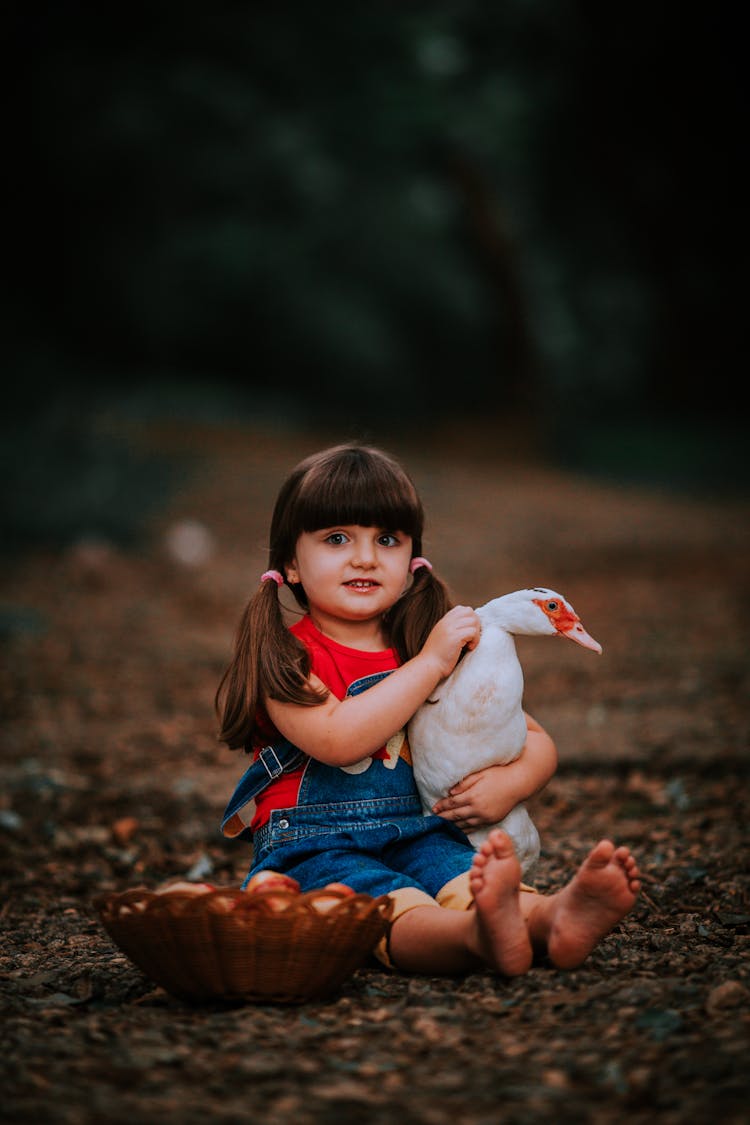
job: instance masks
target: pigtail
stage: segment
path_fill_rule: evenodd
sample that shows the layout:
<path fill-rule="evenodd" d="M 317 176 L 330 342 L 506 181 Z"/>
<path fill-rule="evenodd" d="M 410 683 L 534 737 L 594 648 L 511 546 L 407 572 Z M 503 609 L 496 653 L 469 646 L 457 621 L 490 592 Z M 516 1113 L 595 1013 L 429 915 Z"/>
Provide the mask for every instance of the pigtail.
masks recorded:
<path fill-rule="evenodd" d="M 310 657 L 305 647 L 288 629 L 283 619 L 276 582 L 265 580 L 246 606 L 237 629 L 232 659 L 221 680 L 215 696 L 215 709 L 220 722 L 219 741 L 225 742 L 230 749 L 249 748 L 257 722 L 257 715 L 266 697 L 306 705 L 320 704 L 325 697 L 309 687 Z"/>
<path fill-rule="evenodd" d="M 405 662 L 420 652 L 431 630 L 453 605 L 447 586 L 426 566 L 422 566 L 415 572 L 412 584 L 386 616 L 390 645 L 395 649 L 401 661 Z"/>

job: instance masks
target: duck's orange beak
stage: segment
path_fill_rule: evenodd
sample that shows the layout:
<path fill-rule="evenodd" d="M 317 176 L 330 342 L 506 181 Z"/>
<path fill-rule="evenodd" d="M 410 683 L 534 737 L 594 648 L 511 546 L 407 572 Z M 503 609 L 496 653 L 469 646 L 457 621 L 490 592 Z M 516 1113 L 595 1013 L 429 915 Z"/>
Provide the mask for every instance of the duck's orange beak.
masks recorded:
<path fill-rule="evenodd" d="M 585 648 L 589 649 L 599 654 L 603 651 L 601 646 L 583 627 L 580 620 L 576 619 L 570 626 L 559 630 L 560 634 Z"/>

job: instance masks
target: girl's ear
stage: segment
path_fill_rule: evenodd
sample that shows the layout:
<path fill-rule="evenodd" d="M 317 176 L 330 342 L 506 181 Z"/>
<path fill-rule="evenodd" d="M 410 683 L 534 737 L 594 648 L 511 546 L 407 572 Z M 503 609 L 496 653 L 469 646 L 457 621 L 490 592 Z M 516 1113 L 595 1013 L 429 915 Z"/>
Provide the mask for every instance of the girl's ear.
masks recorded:
<path fill-rule="evenodd" d="M 296 560 L 293 560 L 291 564 L 285 568 L 285 573 L 288 584 L 299 584 L 299 574 L 296 565 Z"/>

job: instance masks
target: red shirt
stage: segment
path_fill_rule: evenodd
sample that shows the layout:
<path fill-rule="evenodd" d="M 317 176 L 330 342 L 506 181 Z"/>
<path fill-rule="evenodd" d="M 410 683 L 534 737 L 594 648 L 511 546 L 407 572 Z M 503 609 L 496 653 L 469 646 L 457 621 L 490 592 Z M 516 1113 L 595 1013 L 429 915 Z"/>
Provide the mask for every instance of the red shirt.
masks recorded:
<path fill-rule="evenodd" d="M 349 648 L 323 635 L 315 626 L 308 615 L 291 627 L 291 632 L 303 642 L 311 657 L 311 670 L 331 691 L 337 699 L 343 700 L 350 685 L 364 677 L 380 672 L 395 670 L 400 664 L 393 648 L 373 652 Z M 254 814 L 251 825 L 253 831 L 268 821 L 273 810 L 296 806 L 300 783 L 305 765 L 284 774 L 256 797 Z M 271 744 L 281 736 L 270 721 L 264 713 L 260 717 L 254 742 L 255 758 L 263 746 Z M 384 746 L 373 757 L 386 757 L 386 751 Z"/>

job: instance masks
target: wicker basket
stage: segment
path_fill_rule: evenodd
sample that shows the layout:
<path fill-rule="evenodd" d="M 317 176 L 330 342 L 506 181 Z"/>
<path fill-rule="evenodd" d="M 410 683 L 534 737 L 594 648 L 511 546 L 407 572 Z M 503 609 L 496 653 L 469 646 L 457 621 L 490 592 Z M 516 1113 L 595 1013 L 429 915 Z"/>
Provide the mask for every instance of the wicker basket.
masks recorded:
<path fill-rule="evenodd" d="M 366 959 L 385 932 L 392 907 L 391 899 L 321 889 L 301 894 L 279 890 L 258 891 L 249 894 L 234 886 L 197 893 L 183 890 L 152 892 L 142 887 L 98 897 L 95 904 L 108 935 L 139 969 L 174 996 L 191 1002 L 213 1000 L 297 1003 L 333 994 Z"/>

